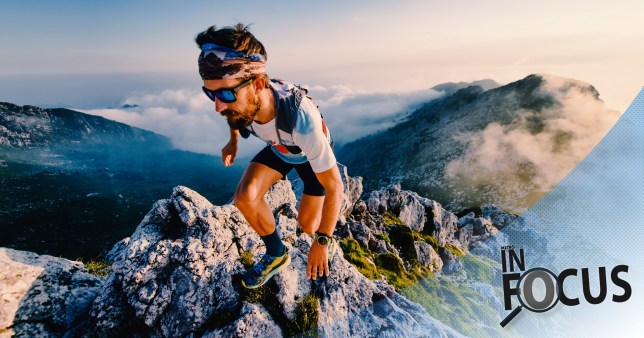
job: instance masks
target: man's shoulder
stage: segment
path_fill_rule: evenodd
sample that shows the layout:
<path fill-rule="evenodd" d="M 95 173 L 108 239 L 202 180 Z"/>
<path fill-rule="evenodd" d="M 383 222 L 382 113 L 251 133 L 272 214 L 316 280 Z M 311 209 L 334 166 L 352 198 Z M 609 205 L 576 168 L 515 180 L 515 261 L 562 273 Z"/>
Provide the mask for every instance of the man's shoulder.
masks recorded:
<path fill-rule="evenodd" d="M 279 98 L 284 98 L 290 96 L 293 92 L 298 86 L 295 85 L 282 79 L 277 78 L 275 79 L 270 79 L 270 84 L 272 89 L 279 94 Z"/>
<path fill-rule="evenodd" d="M 295 129 L 302 130 L 302 125 L 307 125 L 311 123 L 311 120 L 320 115 L 319 111 L 308 95 L 307 91 L 301 87 L 280 79 L 271 79 L 271 86 L 276 96 L 276 109 L 278 117 L 277 122 L 279 129 L 291 132 Z"/>
<path fill-rule="evenodd" d="M 308 93 L 308 89 L 302 86 L 291 83 L 281 79 L 271 79 L 270 85 L 274 92 L 278 93 L 277 99 L 281 100 L 284 99 L 288 99 L 294 96 L 299 99 L 303 98 L 307 98 L 311 101 L 311 98 Z"/>

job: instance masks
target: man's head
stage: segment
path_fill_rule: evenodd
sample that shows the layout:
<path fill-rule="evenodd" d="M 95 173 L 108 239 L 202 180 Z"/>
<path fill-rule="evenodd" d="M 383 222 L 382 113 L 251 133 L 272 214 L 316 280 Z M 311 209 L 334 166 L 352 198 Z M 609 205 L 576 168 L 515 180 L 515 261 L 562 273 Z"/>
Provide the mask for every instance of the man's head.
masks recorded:
<path fill-rule="evenodd" d="M 219 29 L 213 26 L 198 34 L 195 41 L 201 50 L 198 61 L 200 74 L 204 82 L 204 92 L 216 103 L 216 110 L 225 116 L 231 128 L 237 129 L 248 125 L 252 122 L 260 107 L 258 91 L 266 87 L 268 83 L 268 77 L 265 72 L 265 63 L 268 56 L 263 45 L 248 31 L 248 27 L 238 23 L 235 27 L 226 27 Z"/>
<path fill-rule="evenodd" d="M 266 60 L 267 58 L 267 53 L 262 43 L 254 37 L 254 36 L 248 29 L 249 26 L 239 23 L 233 27 L 224 27 L 219 29 L 215 26 L 211 26 L 206 30 L 199 33 L 195 39 L 195 41 L 200 49 L 204 44 L 209 43 L 214 44 L 229 48 L 234 49 L 245 54 L 262 54 Z"/>
<path fill-rule="evenodd" d="M 229 125 L 233 129 L 239 129 L 250 125 L 253 121 L 260 108 L 260 102 L 257 91 L 260 87 L 263 88 L 264 84 L 263 79 L 258 79 L 253 77 L 245 80 L 241 79 L 232 79 L 204 80 L 203 90 L 215 103 L 215 110 L 225 117 Z M 262 84 L 255 84 L 255 81 L 262 81 Z M 228 102 L 231 96 L 235 101 Z M 225 93 L 220 95 L 217 93 Z"/>

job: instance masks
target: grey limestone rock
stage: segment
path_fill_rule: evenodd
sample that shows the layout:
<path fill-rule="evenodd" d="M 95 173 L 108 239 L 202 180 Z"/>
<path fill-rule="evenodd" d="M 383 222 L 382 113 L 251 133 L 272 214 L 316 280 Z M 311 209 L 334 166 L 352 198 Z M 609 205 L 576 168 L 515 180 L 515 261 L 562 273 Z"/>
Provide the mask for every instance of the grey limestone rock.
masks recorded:
<path fill-rule="evenodd" d="M 416 193 L 402 190 L 399 184 L 395 184 L 385 188 L 371 192 L 367 202 L 369 212 L 376 214 L 381 214 L 385 212 L 391 212 L 413 230 L 420 231 L 422 230 L 426 221 L 426 216 L 424 203 L 426 199 L 419 196 Z"/>
<path fill-rule="evenodd" d="M 440 271 L 443 267 L 443 262 L 438 253 L 434 250 L 430 244 L 419 241 L 415 241 L 414 244 L 418 258 L 419 262 L 424 266 L 428 267 L 432 272 L 436 271 Z"/>
<path fill-rule="evenodd" d="M 387 243 L 383 240 L 375 238 L 372 238 L 369 242 L 369 249 L 375 254 L 381 254 L 390 252 L 388 248 Z"/>
<path fill-rule="evenodd" d="M 292 184 L 286 182 L 289 180 L 284 179 L 279 181 L 274 185 L 272 186 L 264 197 L 267 202 L 269 206 L 274 212 L 279 208 L 283 208 L 288 205 L 295 205 L 302 195 L 297 196 L 292 188 Z"/>
<path fill-rule="evenodd" d="M 346 220 L 351 214 L 353 210 L 354 206 L 359 199 L 363 192 L 362 177 L 349 177 L 347 167 L 339 163 L 338 162 L 338 167 L 343 181 L 344 187 L 344 194 L 342 206 L 340 216 L 340 222 L 345 222 Z"/>
<path fill-rule="evenodd" d="M 501 231 L 497 231 L 492 235 L 480 240 L 475 237 L 470 245 L 470 252 L 477 255 L 487 257 L 496 261 L 500 261 L 501 253 L 501 247 L 505 246 L 510 244 L 507 235 Z"/>
<path fill-rule="evenodd" d="M 243 273 L 242 256 L 249 254 L 256 262 L 264 251 L 262 242 L 234 205 L 214 206 L 199 194 L 185 187 L 176 187 L 170 198 L 156 202 L 132 235 L 116 244 L 107 256 L 113 263 L 108 277 L 100 278 L 88 275 L 79 264 L 53 258 L 23 258 L 17 261 L 34 261 L 31 275 L 42 274 L 35 283 L 12 283 L 35 291 L 24 296 L 6 296 L 22 301 L 10 313 L 2 306 L 2 325 L 37 335 L 58 335 L 95 337 L 116 336 L 162 337 L 173 336 L 211 337 L 246 336 L 277 336 L 296 333 L 293 328 L 298 319 L 298 304 L 306 297 L 313 294 L 319 299 L 317 332 L 325 336 L 426 336 L 457 337 L 458 333 L 431 317 L 423 308 L 398 294 L 382 280 L 372 281 L 360 274 L 343 256 L 341 247 L 331 261 L 331 274 L 324 283 L 314 283 L 306 277 L 308 254 L 312 241 L 311 236 L 299 231 L 295 213 L 296 197 L 288 180 L 280 180 L 265 197 L 274 213 L 277 229 L 291 254 L 291 264 L 262 287 L 265 295 L 253 301 L 239 282 Z M 379 251 L 398 252 L 389 242 L 374 238 L 374 229 L 358 221 L 350 221 L 345 232 L 363 241 L 366 247 L 377 245 Z M 438 269 L 442 266 L 441 258 L 426 242 L 415 245 L 421 261 Z M 345 199 L 350 206 L 345 214 L 349 218 L 361 190 L 360 180 L 349 179 L 355 186 L 348 185 L 350 196 Z M 3 283 L 19 278 L 8 275 L 6 269 L 0 269 Z M 16 260 L 6 258 L 10 251 L 2 249 L 0 258 L 9 263 Z M 423 218 L 409 211 L 407 219 L 419 221 Z M 441 220 L 448 219 L 456 228 L 456 220 L 441 214 Z M 407 203 L 410 211 L 419 204 Z M 23 318 L 29 318 L 29 322 L 20 323 Z"/>
<path fill-rule="evenodd" d="M 271 317 L 267 311 L 261 304 L 249 303 L 244 302 L 238 318 L 232 323 L 221 329 L 213 330 L 205 333 L 203 338 L 246 337 L 278 337 L 283 336 L 283 332 Z"/>
<path fill-rule="evenodd" d="M 459 260 L 455 260 L 445 264 L 443 268 L 442 272 L 448 275 L 456 275 L 462 272 L 463 270 L 463 265 Z"/>
<path fill-rule="evenodd" d="M 103 284 L 103 279 L 88 273 L 82 263 L 45 255 L 38 255 L 31 252 L 21 251 L 0 247 L 0 336 L 15 336 L 42 337 L 61 336 L 79 323 L 82 319 L 92 301 L 100 291 Z"/>
<path fill-rule="evenodd" d="M 461 247 L 461 243 L 456 236 L 458 218 L 452 213 L 446 210 L 437 202 L 420 196 L 414 192 L 402 190 L 399 184 L 395 184 L 385 188 L 374 191 L 372 191 L 366 203 L 370 213 L 377 214 L 381 214 L 385 212 L 389 212 L 396 216 L 411 229 L 429 234 L 436 238 L 440 246 L 444 246 L 448 244 Z"/>
<path fill-rule="evenodd" d="M 482 208 L 482 216 L 490 219 L 492 223 L 496 228 L 500 230 L 509 225 L 518 217 L 512 214 L 507 213 L 500 208 L 493 205 L 484 205 Z"/>
<path fill-rule="evenodd" d="M 344 223 L 351 214 L 356 203 L 359 199 L 363 191 L 362 184 L 362 177 L 350 177 L 347 171 L 347 167 L 338 162 L 337 164 L 344 186 L 344 193 L 339 220 L 340 223 Z M 297 199 L 296 208 L 299 208 L 299 203 L 304 189 L 303 184 L 299 177 L 295 177 L 292 182 L 293 190 Z"/>
<path fill-rule="evenodd" d="M 494 233 L 498 231 L 496 228 L 494 228 L 492 224 L 488 219 L 484 218 L 475 218 L 472 224 L 473 226 L 473 235 L 476 236 L 481 236 L 488 235 Z"/>
<path fill-rule="evenodd" d="M 457 239 L 459 242 L 461 247 L 466 248 L 468 247 L 471 241 L 473 233 L 473 224 L 468 224 L 459 228 L 456 234 Z"/>
<path fill-rule="evenodd" d="M 369 242 L 375 237 L 373 237 L 371 229 L 362 223 L 358 222 L 349 222 L 349 228 L 353 237 L 361 246 L 365 247 L 369 247 Z"/>

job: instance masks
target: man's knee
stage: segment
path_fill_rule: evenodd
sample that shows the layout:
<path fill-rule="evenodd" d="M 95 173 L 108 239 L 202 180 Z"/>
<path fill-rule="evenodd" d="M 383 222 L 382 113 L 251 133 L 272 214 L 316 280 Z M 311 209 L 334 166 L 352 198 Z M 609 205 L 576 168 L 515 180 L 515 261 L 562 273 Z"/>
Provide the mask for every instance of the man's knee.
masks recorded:
<path fill-rule="evenodd" d="M 234 202 L 237 207 L 252 206 L 256 202 L 264 196 L 257 196 L 259 195 L 258 191 L 255 187 L 251 186 L 241 186 L 237 188 L 234 197 Z"/>
<path fill-rule="evenodd" d="M 302 228 L 303 232 L 312 235 L 316 232 L 319 226 L 319 220 L 318 220 L 313 217 L 309 217 L 300 213 L 298 216 L 298 222 Z"/>

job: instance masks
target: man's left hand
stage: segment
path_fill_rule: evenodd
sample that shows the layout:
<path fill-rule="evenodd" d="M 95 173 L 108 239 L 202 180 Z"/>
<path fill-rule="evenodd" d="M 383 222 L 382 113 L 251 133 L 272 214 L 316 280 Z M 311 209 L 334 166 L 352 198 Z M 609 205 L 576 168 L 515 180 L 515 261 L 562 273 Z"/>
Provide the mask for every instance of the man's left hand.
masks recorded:
<path fill-rule="evenodd" d="M 307 270 L 307 278 L 311 278 L 314 280 L 318 277 L 324 276 L 329 276 L 328 251 L 328 245 L 320 245 L 314 240 L 312 244 L 309 252 Z"/>

